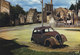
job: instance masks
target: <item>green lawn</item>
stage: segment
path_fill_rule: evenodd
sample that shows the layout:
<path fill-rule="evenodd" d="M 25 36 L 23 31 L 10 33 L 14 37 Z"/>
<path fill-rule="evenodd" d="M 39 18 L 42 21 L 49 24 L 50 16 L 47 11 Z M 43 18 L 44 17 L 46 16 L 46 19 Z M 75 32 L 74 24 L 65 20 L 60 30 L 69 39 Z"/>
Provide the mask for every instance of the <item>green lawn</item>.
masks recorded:
<path fill-rule="evenodd" d="M 73 52 L 67 52 L 69 53 L 65 52 L 41 52 L 35 51 L 25 48 L 19 48 L 21 49 L 17 49 L 12 51 L 14 54 L 15 55 L 79 55 L 79 53 Z"/>
<path fill-rule="evenodd" d="M 7 34 L 6 37 L 6 38 L 9 37 L 9 39 L 13 39 L 17 38 L 16 41 L 18 43 L 21 45 L 30 46 L 28 47 L 23 47 L 13 50 L 10 51 L 13 53 L 15 54 L 13 55 L 73 55 L 72 51 L 73 53 L 74 51 L 76 52 L 80 51 L 80 32 L 78 31 L 71 31 L 60 29 L 56 29 L 59 33 L 63 34 L 67 37 L 68 41 L 64 43 L 67 45 L 69 45 L 69 47 L 62 48 L 54 49 L 47 47 L 42 46 L 31 42 L 31 39 L 30 41 L 32 34 L 32 29 L 28 28 L 29 29 L 18 30 L 12 31 L 1 33 L 0 34 L 3 34 L 4 37 L 6 33 Z M 69 53 L 70 51 L 71 53 Z"/>

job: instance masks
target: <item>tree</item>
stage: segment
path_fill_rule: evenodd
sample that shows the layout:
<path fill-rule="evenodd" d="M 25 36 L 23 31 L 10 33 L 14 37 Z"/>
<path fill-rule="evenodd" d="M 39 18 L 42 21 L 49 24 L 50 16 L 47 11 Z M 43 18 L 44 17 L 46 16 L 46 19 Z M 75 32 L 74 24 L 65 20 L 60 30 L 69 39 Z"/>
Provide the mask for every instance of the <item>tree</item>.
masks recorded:
<path fill-rule="evenodd" d="M 80 8 L 80 0 L 79 0 L 77 4 L 74 5 L 72 4 L 69 9 L 72 10 L 76 10 L 76 7 L 78 11 Z"/>
<path fill-rule="evenodd" d="M 21 14 L 25 14 L 25 12 L 22 7 L 21 7 L 18 5 L 16 5 L 16 9 L 19 15 L 21 12 Z"/>
<path fill-rule="evenodd" d="M 80 0 L 77 4 L 77 8 L 80 9 Z"/>
<path fill-rule="evenodd" d="M 75 5 L 72 4 L 69 9 L 70 10 L 75 10 Z"/>
<path fill-rule="evenodd" d="M 20 15 L 18 14 L 25 14 L 25 12 L 22 7 L 18 5 L 14 6 L 11 5 L 11 7 L 10 14 L 11 12 L 10 16 L 12 21 L 14 21 L 14 26 L 16 24 L 16 20 L 19 20 L 18 16 Z"/>

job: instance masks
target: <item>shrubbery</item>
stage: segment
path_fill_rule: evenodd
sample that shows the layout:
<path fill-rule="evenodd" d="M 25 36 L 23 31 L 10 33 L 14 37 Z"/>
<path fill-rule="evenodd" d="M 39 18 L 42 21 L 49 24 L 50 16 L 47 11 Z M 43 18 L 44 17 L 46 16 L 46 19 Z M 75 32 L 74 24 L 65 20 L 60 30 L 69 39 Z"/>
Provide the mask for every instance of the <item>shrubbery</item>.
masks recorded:
<path fill-rule="evenodd" d="M 0 27 L 3 26 L 8 26 L 10 23 L 10 18 L 8 14 L 6 13 L 0 13 Z"/>

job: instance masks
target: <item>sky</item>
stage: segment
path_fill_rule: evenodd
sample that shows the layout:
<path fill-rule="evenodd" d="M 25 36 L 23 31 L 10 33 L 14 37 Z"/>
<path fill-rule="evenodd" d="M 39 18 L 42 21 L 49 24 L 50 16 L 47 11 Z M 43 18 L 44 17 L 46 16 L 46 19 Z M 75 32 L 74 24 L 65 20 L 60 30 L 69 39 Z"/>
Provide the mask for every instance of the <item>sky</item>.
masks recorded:
<path fill-rule="evenodd" d="M 42 8 L 41 3 L 40 1 L 42 0 L 5 0 L 11 3 L 11 5 L 15 6 L 16 5 L 18 4 L 19 5 L 26 11 L 27 11 L 31 8 L 37 9 L 37 11 L 41 11 L 41 6 Z M 53 0 L 53 8 L 57 8 L 61 7 L 65 8 L 69 8 L 71 4 L 75 4 L 76 2 L 76 0 Z M 46 3 L 50 3 L 51 0 L 43 0 L 44 4 Z"/>

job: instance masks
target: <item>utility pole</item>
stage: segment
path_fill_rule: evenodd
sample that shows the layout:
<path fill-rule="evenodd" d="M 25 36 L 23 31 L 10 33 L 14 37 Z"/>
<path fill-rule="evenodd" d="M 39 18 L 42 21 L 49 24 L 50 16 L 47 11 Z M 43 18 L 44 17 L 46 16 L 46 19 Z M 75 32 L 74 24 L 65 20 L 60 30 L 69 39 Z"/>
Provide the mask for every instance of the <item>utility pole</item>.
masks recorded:
<path fill-rule="evenodd" d="M 74 10 L 73 12 L 73 26 L 74 24 Z"/>
<path fill-rule="evenodd" d="M 76 1 L 76 13 L 78 16 L 78 9 L 77 4 L 77 0 Z"/>
<path fill-rule="evenodd" d="M 43 26 L 43 0 L 41 1 L 42 5 L 42 28 Z"/>

